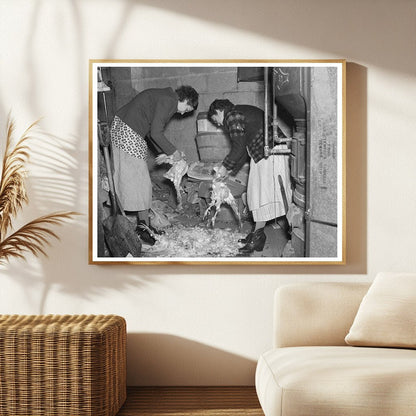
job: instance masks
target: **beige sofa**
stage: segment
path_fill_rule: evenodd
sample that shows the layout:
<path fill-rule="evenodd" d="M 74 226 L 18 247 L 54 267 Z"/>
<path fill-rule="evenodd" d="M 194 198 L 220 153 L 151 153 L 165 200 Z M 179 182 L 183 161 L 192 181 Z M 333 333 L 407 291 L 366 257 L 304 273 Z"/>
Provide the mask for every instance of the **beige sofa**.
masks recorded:
<path fill-rule="evenodd" d="M 348 283 L 306 283 L 285 286 L 278 289 L 275 294 L 274 313 L 274 348 L 261 356 L 258 362 L 256 373 L 256 388 L 259 400 L 266 416 L 316 416 L 320 415 L 335 416 L 407 416 L 416 415 L 416 349 L 350 346 L 346 344 L 345 338 L 352 325 L 363 297 L 369 289 L 370 284 Z M 409 329 L 416 337 L 416 327 L 411 323 Z"/>

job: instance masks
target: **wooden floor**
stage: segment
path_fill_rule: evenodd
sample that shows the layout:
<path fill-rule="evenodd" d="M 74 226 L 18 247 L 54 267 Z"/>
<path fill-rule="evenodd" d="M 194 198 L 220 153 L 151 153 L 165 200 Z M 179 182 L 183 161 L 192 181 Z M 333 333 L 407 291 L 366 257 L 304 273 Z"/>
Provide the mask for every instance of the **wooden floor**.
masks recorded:
<path fill-rule="evenodd" d="M 117 416 L 136 416 L 140 415 L 155 416 L 238 416 L 264 416 L 259 404 L 254 387 L 230 387 L 128 387 L 127 392 L 127 399 Z"/>

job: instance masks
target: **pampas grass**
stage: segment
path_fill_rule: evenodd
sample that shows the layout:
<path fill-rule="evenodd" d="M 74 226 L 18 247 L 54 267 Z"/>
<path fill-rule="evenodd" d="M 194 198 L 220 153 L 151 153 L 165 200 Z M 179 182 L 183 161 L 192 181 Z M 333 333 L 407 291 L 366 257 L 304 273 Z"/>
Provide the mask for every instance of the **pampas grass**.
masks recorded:
<path fill-rule="evenodd" d="M 59 239 L 58 235 L 50 227 L 58 225 L 77 214 L 71 211 L 57 212 L 42 216 L 29 222 L 17 230 L 13 232 L 12 220 L 24 206 L 29 202 L 25 186 L 25 180 L 27 176 L 26 165 L 29 158 L 29 149 L 26 142 L 31 138 L 32 129 L 38 124 L 38 120 L 30 125 L 16 142 L 14 141 L 15 124 L 9 115 L 7 126 L 6 146 L 3 158 L 0 186 L 0 264 L 4 264 L 12 257 L 23 259 L 25 254 L 29 252 L 35 255 L 46 255 L 45 247 L 50 244 L 49 239 L 54 238 Z"/>

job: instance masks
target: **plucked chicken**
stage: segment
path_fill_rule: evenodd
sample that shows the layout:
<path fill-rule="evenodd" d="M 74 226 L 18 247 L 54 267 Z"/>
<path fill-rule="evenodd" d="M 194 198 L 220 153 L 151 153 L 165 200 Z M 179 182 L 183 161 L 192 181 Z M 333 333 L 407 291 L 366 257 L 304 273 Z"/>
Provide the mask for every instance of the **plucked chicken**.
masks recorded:
<path fill-rule="evenodd" d="M 183 158 L 179 160 L 175 161 L 172 155 L 161 154 L 155 158 L 155 162 L 159 165 L 166 163 L 172 166 L 163 176 L 167 179 L 173 183 L 176 193 L 178 202 L 177 209 L 179 211 L 183 210 L 183 204 L 181 192 L 182 188 L 181 183 L 183 176 L 188 172 L 188 166 L 187 162 Z"/>
<path fill-rule="evenodd" d="M 211 209 L 211 208 L 215 206 L 215 212 L 213 216 L 210 221 L 212 226 L 214 227 L 216 217 L 221 207 L 224 203 L 229 205 L 232 209 L 238 221 L 239 226 L 241 229 L 241 219 L 239 211 L 237 205 L 236 201 L 229 188 L 223 180 L 215 178 L 212 183 L 212 190 L 210 195 L 211 197 L 211 201 L 204 214 L 205 219 Z"/>

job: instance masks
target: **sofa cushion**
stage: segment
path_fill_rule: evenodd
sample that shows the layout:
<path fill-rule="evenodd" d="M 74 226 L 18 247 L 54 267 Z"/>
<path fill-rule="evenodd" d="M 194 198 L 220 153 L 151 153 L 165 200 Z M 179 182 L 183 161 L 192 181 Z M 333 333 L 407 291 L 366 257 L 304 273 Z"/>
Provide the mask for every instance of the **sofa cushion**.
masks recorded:
<path fill-rule="evenodd" d="M 367 293 L 370 283 L 361 283 L 309 282 L 281 286 L 275 291 L 274 306 L 274 330 L 273 347 L 308 346 L 345 346 L 345 336 L 352 324 L 363 297 Z"/>
<path fill-rule="evenodd" d="M 338 415 L 382 416 L 416 415 L 416 351 L 403 349 L 373 348 L 355 348 L 347 346 L 299 347 L 279 348 L 263 353 L 258 362 L 256 372 L 256 388 L 260 403 L 266 416 L 331 416 Z"/>
<path fill-rule="evenodd" d="M 416 348 L 416 274 L 379 273 L 376 277 L 360 305 L 352 325 L 345 339 L 347 344 L 357 346 L 398 347 L 407 348 Z"/>

